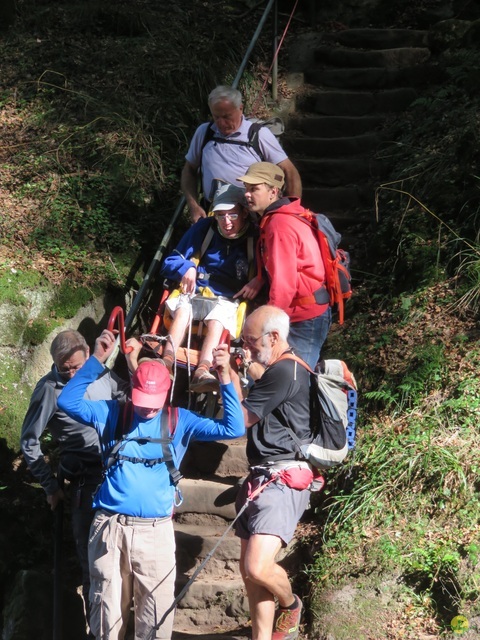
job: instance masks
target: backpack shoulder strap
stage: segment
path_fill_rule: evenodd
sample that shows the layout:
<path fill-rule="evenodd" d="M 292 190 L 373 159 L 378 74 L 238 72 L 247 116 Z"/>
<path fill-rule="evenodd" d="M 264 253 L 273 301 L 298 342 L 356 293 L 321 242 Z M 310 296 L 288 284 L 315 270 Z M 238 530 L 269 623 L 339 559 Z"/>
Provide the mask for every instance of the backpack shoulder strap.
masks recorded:
<path fill-rule="evenodd" d="M 203 150 L 207 143 L 214 138 L 213 123 L 214 122 L 210 122 L 205 132 L 200 151 L 203 152 Z"/>
<path fill-rule="evenodd" d="M 278 420 L 286 430 L 288 434 L 295 444 L 297 448 L 298 453 L 303 457 L 302 447 L 306 444 L 300 440 L 300 439 L 294 432 L 285 422 L 282 418 L 281 414 L 275 413 L 275 409 L 274 412 Z M 316 374 L 304 360 L 294 354 L 290 353 L 285 353 L 280 356 L 275 362 L 274 364 L 282 360 L 292 360 L 296 362 L 302 366 L 309 372 L 310 376 L 315 376 Z"/>
<path fill-rule="evenodd" d="M 115 441 L 121 440 L 123 436 L 127 433 L 132 422 L 133 414 L 133 405 L 131 400 L 127 400 L 127 401 L 120 410 L 115 429 Z"/>
<path fill-rule="evenodd" d="M 213 226 L 215 222 L 214 218 L 211 218 L 211 223 L 208 228 L 201 245 L 199 250 L 196 251 L 190 260 L 196 264 L 197 266 L 211 243 L 214 236 L 214 230 Z"/>
<path fill-rule="evenodd" d="M 274 364 L 282 360 L 288 359 L 296 361 L 309 371 L 310 373 L 315 375 L 315 373 L 305 361 L 298 356 L 292 353 L 287 353 L 283 354 L 276 360 Z"/>
<path fill-rule="evenodd" d="M 223 143 L 247 147 L 245 146 L 251 146 L 260 159 L 260 161 L 264 161 L 265 158 L 260 148 L 259 131 L 265 125 L 260 122 L 254 122 L 250 124 L 247 135 L 247 142 L 233 139 L 227 139 L 220 137 L 216 137 L 215 133 L 213 130 L 213 123 L 210 123 L 205 132 L 200 151 L 203 153 L 203 150 L 207 143 L 212 140 Z"/>
<path fill-rule="evenodd" d="M 198 258 L 199 262 L 203 256 L 211 243 L 214 236 L 214 230 L 213 226 L 215 222 L 215 221 L 212 217 L 212 222 L 209 227 L 202 243 L 200 250 L 200 254 Z"/>
<path fill-rule="evenodd" d="M 124 445 L 125 438 L 131 422 L 133 411 L 133 406 L 130 400 L 121 408 L 115 429 L 115 444 L 110 449 L 104 460 L 104 471 L 108 470 L 114 463 L 120 450 Z"/>
<path fill-rule="evenodd" d="M 176 407 L 167 406 L 162 410 L 161 421 L 161 438 L 163 458 L 173 482 L 174 485 L 176 486 L 183 476 L 177 468 L 174 463 L 170 445 L 171 440 L 175 432 L 178 420 L 178 408 Z"/>
<path fill-rule="evenodd" d="M 315 214 L 306 209 L 305 215 L 301 214 L 292 214 L 299 220 L 309 225 L 316 237 L 325 271 L 325 280 L 323 285 L 319 289 L 308 296 L 299 297 L 294 300 L 295 304 L 299 305 L 312 304 L 329 304 L 329 306 L 338 305 L 340 319 L 338 323 L 343 324 L 343 299 L 337 295 L 338 283 L 337 285 L 335 271 L 337 256 L 337 248 L 342 236 L 336 231 L 328 218 L 323 214 Z"/>
<path fill-rule="evenodd" d="M 266 159 L 265 158 L 260 148 L 259 134 L 260 130 L 264 125 L 259 122 L 252 122 L 248 131 L 248 141 L 250 145 L 254 150 L 259 157 L 262 162 Z"/>
<path fill-rule="evenodd" d="M 248 271 L 248 275 L 249 279 L 253 278 L 255 274 L 255 268 L 254 270 L 255 262 L 255 254 L 256 244 L 253 236 L 251 234 L 247 239 L 247 249 Z"/>
<path fill-rule="evenodd" d="M 178 408 L 169 406 L 162 411 L 160 424 L 161 434 L 160 439 L 146 437 L 144 438 L 131 438 L 140 442 L 149 442 L 161 444 L 162 450 L 162 458 L 148 461 L 141 459 L 136 459 L 124 458 L 136 462 L 148 462 L 152 465 L 162 461 L 166 464 L 168 470 L 174 484 L 176 486 L 183 476 L 175 465 L 170 447 L 173 436 L 175 432 L 178 420 Z M 133 406 L 130 400 L 128 410 L 124 407 L 117 423 L 115 434 L 117 441 L 111 449 L 105 462 L 105 470 L 108 470 L 120 456 L 120 452 L 127 442 L 126 434 L 129 429 L 125 426 L 131 424 L 131 418 L 133 411 Z M 124 421 L 126 414 L 130 416 L 129 422 Z"/>

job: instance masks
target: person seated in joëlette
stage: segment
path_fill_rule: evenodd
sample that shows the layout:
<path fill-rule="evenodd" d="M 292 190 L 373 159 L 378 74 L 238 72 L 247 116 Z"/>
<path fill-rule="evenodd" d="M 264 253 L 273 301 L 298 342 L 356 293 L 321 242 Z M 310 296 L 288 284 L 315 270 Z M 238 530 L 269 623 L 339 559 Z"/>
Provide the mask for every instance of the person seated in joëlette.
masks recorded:
<path fill-rule="evenodd" d="M 255 257 L 257 229 L 249 215 L 243 189 L 228 183 L 220 186 L 214 196 L 212 207 L 213 217 L 203 218 L 186 232 L 173 252 L 165 259 L 161 272 L 163 277 L 180 283 L 180 295 L 168 299 L 166 304 L 174 319 L 169 331 L 169 340 L 165 345 L 162 358 L 167 367 L 172 371 L 177 349 L 183 342 L 189 322 L 195 313 L 195 305 L 213 296 L 214 300 L 208 312 L 202 319 L 208 328 L 199 356 L 198 364 L 189 387 L 196 392 L 209 391 L 218 388 L 218 379 L 210 371 L 212 363 L 212 350 L 217 345 L 224 330 L 228 330 L 232 338 L 237 336 L 237 311 L 240 299 L 252 300 L 257 296 L 263 285 L 262 277 L 256 276 Z"/>

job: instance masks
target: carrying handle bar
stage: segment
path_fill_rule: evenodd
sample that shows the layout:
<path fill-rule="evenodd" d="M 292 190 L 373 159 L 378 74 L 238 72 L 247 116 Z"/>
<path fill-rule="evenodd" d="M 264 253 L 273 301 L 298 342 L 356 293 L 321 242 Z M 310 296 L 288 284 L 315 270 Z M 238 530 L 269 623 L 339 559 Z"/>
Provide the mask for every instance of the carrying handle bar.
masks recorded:
<path fill-rule="evenodd" d="M 230 349 L 230 332 L 226 329 L 224 329 L 221 335 L 219 342 L 219 344 L 223 344 L 226 343 Z"/>
<path fill-rule="evenodd" d="M 124 312 L 121 306 L 116 306 L 112 311 L 109 320 L 108 324 L 107 329 L 113 333 L 118 335 L 120 341 L 121 349 L 122 353 L 126 354 L 130 353 L 133 349 L 133 347 L 127 347 L 125 340 L 125 329 Z M 115 329 L 115 322 L 118 317 L 118 329 Z"/>

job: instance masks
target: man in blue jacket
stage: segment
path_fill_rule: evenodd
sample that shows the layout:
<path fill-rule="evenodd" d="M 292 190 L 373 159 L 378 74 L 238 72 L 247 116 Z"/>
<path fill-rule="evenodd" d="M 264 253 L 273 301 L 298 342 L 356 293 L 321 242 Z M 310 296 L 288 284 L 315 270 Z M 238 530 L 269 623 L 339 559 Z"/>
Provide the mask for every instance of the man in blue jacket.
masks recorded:
<path fill-rule="evenodd" d="M 180 296 L 167 300 L 167 306 L 174 317 L 169 333 L 169 341 L 164 347 L 163 360 L 168 368 L 172 370 L 176 349 L 181 345 L 191 318 L 204 321 L 207 326 L 207 334 L 203 342 L 198 365 L 190 385 L 191 389 L 197 392 L 211 390 L 218 387 L 218 380 L 210 371 L 212 360 L 212 350 L 218 343 L 224 329 L 228 330 L 232 336 L 236 338 L 238 298 L 250 300 L 256 297 L 262 285 L 262 280 L 255 275 L 256 270 L 254 265 L 257 231 L 249 216 L 243 189 L 230 184 L 224 184 L 216 192 L 212 207 L 214 216 L 200 220 L 185 233 L 175 250 L 165 259 L 162 269 L 162 275 L 172 281 L 180 282 Z M 197 305 L 202 308 L 197 314 Z"/>
<path fill-rule="evenodd" d="M 190 440 L 211 441 L 236 438 L 245 434 L 242 411 L 230 377 L 229 352 L 227 345 L 219 345 L 214 351 L 214 365 L 219 376 L 224 412 L 223 419 L 210 419 L 180 408 L 172 436 L 165 439 L 162 417 L 168 415 L 165 408 L 171 384 L 168 370 L 158 359 L 141 362 L 132 377 L 132 415 L 120 448 L 113 454 L 121 409 L 117 401 L 91 401 L 84 399 L 84 391 L 102 368 L 102 363 L 115 346 L 114 334 L 106 329 L 96 341 L 94 353 L 66 386 L 58 400 L 59 407 L 73 418 L 84 424 L 93 426 L 98 433 L 103 453 L 108 462 L 103 481 L 94 499 L 93 506 L 97 510 L 92 524 L 89 543 L 91 628 L 97 640 L 120 640 L 124 638 L 131 605 L 134 599 L 135 638 L 170 638 L 173 624 L 173 611 L 159 629 L 155 628 L 174 600 L 175 562 L 175 547 L 172 520 L 176 490 L 171 468 L 178 469 Z"/>

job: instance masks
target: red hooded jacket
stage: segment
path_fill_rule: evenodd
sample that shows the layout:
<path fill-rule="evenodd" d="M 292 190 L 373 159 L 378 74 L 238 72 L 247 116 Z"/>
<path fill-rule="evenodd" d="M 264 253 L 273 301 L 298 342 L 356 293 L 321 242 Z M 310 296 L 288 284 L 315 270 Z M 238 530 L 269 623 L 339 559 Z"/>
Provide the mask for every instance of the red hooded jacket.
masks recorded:
<path fill-rule="evenodd" d="M 289 316 L 292 323 L 314 318 L 321 315 L 327 310 L 329 305 L 316 303 L 298 304 L 298 299 L 309 297 L 324 285 L 325 271 L 315 231 L 295 216 L 309 212 L 301 204 L 299 198 L 290 198 L 284 197 L 271 205 L 265 211 L 260 221 L 260 231 L 259 248 L 261 261 L 266 270 L 270 286 L 269 293 L 269 303 L 283 309 Z"/>

